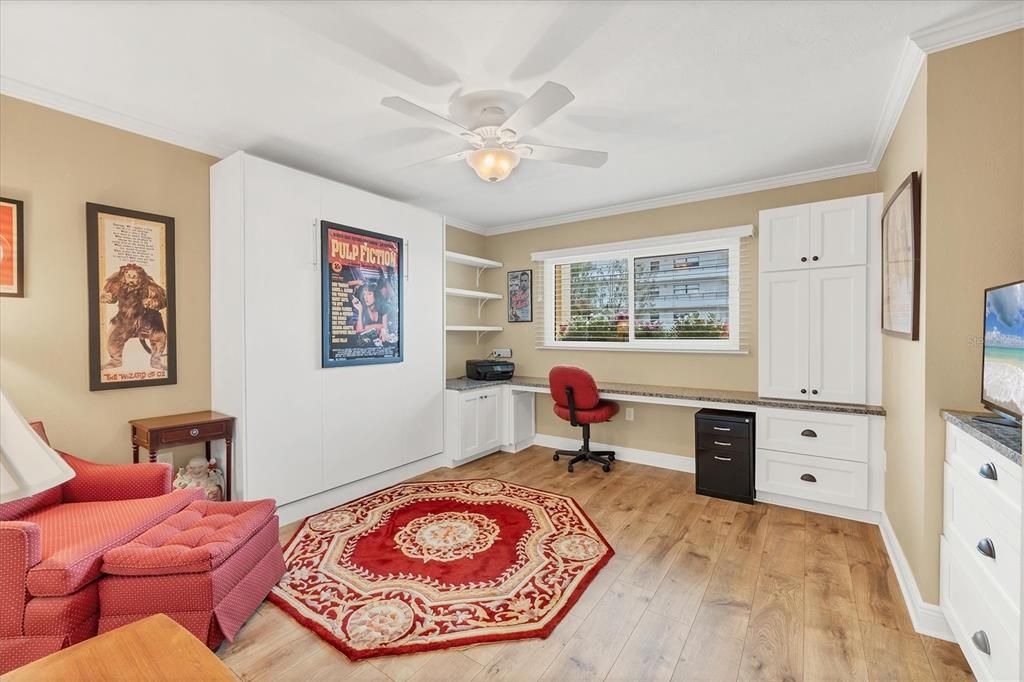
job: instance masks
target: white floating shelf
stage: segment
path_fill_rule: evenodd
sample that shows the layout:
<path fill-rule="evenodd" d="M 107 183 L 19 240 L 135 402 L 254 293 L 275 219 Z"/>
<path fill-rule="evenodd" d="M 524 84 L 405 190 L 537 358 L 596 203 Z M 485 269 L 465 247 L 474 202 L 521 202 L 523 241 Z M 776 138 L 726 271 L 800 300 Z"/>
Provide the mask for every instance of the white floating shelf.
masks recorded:
<path fill-rule="evenodd" d="M 445 293 L 450 296 L 468 298 L 480 300 L 498 300 L 502 298 L 502 294 L 474 290 L 453 288 L 446 288 Z"/>
<path fill-rule="evenodd" d="M 476 342 L 479 343 L 481 336 L 488 332 L 499 332 L 503 330 L 503 328 L 499 326 L 460 325 L 446 325 L 445 330 L 452 332 L 476 332 Z"/>
<path fill-rule="evenodd" d="M 446 261 L 469 266 L 481 269 L 496 268 L 502 267 L 503 263 L 496 261 L 451 251 L 445 251 L 445 255 Z"/>

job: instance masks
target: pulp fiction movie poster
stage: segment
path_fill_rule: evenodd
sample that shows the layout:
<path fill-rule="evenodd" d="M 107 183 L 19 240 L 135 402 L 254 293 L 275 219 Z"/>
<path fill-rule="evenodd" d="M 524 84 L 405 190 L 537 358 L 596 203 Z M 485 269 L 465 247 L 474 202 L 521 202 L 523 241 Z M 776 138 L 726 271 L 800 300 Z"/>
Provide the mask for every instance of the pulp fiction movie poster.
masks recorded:
<path fill-rule="evenodd" d="M 322 270 L 322 367 L 334 367 L 402 361 L 401 281 L 402 239 L 321 220 Z"/>

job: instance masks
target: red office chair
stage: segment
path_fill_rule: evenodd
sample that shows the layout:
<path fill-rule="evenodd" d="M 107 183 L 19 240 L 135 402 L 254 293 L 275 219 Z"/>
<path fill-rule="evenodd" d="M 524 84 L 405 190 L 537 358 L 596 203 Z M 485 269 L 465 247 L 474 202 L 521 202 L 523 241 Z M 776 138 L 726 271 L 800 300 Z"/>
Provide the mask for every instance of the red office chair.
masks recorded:
<path fill-rule="evenodd" d="M 553 457 L 556 462 L 561 455 L 574 457 L 568 464 L 568 471 L 572 473 L 574 464 L 580 461 L 593 461 L 601 463 L 605 472 L 609 472 L 616 455 L 613 451 L 591 451 L 589 443 L 590 435 L 590 424 L 608 422 L 619 411 L 619 405 L 612 401 L 600 399 L 595 381 L 591 375 L 580 367 L 558 366 L 551 369 L 549 376 L 549 383 L 551 395 L 554 401 L 553 411 L 560 418 L 570 422 L 572 426 L 581 426 L 583 431 L 583 446 L 577 451 L 557 450 Z"/>

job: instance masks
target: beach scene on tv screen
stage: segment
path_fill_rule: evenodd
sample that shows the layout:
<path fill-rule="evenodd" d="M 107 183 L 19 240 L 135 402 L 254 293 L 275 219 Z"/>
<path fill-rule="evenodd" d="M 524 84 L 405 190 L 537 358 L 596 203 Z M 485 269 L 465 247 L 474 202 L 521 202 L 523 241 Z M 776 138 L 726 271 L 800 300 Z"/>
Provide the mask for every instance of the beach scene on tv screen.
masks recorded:
<path fill-rule="evenodd" d="M 984 370 L 984 398 L 994 406 L 1019 416 L 1024 414 L 1024 282 L 991 291 L 986 295 Z"/>

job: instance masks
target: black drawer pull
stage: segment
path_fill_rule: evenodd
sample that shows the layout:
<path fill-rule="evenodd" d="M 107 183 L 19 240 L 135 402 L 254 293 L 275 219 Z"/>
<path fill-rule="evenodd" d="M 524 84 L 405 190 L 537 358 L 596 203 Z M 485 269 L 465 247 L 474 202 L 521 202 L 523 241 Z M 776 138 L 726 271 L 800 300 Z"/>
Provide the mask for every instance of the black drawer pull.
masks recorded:
<path fill-rule="evenodd" d="M 711 428 L 716 431 L 731 432 L 731 428 L 726 428 L 715 426 Z"/>
<path fill-rule="evenodd" d="M 813 438 L 817 438 L 817 433 L 810 429 L 804 429 L 800 435 L 804 437 Z"/>
<path fill-rule="evenodd" d="M 717 441 L 713 441 L 714 445 L 726 447 L 731 447 L 733 443 L 729 443 Z"/>
<path fill-rule="evenodd" d="M 801 389 L 800 392 L 801 394 L 805 394 L 807 393 L 807 389 L 805 388 L 803 389 Z"/>
<path fill-rule="evenodd" d="M 732 461 L 732 458 L 723 457 L 715 455 L 714 459 L 719 461 L 730 462 Z"/>
<path fill-rule="evenodd" d="M 811 391 L 813 395 L 817 395 L 818 394 L 818 390 L 816 389 L 814 389 Z"/>
<path fill-rule="evenodd" d="M 801 475 L 800 480 L 813 483 L 818 482 L 815 476 L 809 473 L 804 473 L 806 474 Z"/>
<path fill-rule="evenodd" d="M 807 257 L 801 257 L 801 262 L 807 262 Z"/>
<path fill-rule="evenodd" d="M 982 539 L 978 542 L 976 547 L 979 553 L 994 560 L 996 555 L 993 541 L 988 537 Z"/>
<path fill-rule="evenodd" d="M 996 468 L 990 461 L 981 466 L 978 472 L 981 477 L 994 481 L 998 479 L 998 474 Z"/>
<path fill-rule="evenodd" d="M 983 630 L 979 630 L 972 635 L 971 639 L 976 648 L 987 655 L 991 654 L 990 644 L 987 635 Z"/>

